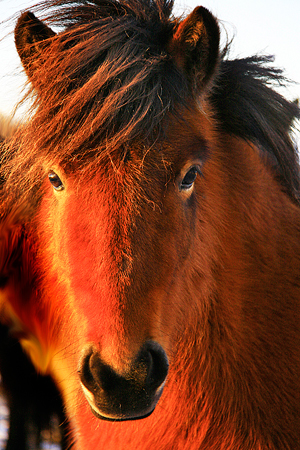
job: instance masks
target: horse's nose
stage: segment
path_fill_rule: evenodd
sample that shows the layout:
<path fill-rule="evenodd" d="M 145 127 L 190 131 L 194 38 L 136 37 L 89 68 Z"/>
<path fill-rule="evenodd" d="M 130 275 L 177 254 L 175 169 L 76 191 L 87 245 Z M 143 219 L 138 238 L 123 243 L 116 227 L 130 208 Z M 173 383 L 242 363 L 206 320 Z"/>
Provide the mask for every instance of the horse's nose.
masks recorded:
<path fill-rule="evenodd" d="M 130 367 L 125 372 L 125 374 L 119 375 L 113 368 L 102 361 L 100 353 L 92 345 L 87 349 L 80 363 L 79 372 L 81 382 L 83 390 L 94 414 L 100 418 L 110 420 L 130 420 L 142 418 L 148 416 L 153 411 L 162 392 L 164 383 L 168 372 L 168 359 L 162 347 L 157 343 L 153 341 L 147 341 L 142 347 Z"/>

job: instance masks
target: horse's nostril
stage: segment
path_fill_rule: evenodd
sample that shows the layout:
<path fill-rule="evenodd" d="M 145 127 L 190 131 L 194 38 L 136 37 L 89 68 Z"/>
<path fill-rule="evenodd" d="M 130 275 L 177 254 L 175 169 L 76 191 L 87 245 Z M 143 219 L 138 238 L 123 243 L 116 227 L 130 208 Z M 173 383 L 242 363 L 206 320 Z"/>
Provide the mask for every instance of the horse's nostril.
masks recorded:
<path fill-rule="evenodd" d="M 82 359 L 79 372 L 81 381 L 92 393 L 98 388 L 108 392 L 115 387 L 117 383 L 126 378 L 132 382 L 136 381 L 139 385 L 143 384 L 146 389 L 155 390 L 164 382 L 168 372 L 168 359 L 162 347 L 157 343 L 153 341 L 147 341 L 140 351 L 127 376 L 123 378 L 114 371 L 113 368 L 103 363 L 98 352 L 91 347 L 86 351 Z"/>
<path fill-rule="evenodd" d="M 79 373 L 80 379 L 84 386 L 92 392 L 94 391 L 95 383 L 94 377 L 92 373 L 90 363 L 91 365 L 91 358 L 93 354 L 93 350 L 91 346 L 85 353 L 81 361 Z"/>
<path fill-rule="evenodd" d="M 160 345 L 152 341 L 148 341 L 143 346 L 130 367 L 126 369 L 125 375 L 118 374 L 113 368 L 102 361 L 100 354 L 93 346 L 89 347 L 83 356 L 80 365 L 79 374 L 83 389 L 92 409 L 93 413 L 98 417 L 116 420 L 122 420 L 135 419 L 147 416 L 152 412 L 162 392 L 162 388 L 168 372 L 168 362 L 166 354 Z"/>
<path fill-rule="evenodd" d="M 162 347 L 157 343 L 153 341 L 149 341 L 145 343 L 145 344 L 139 354 L 137 361 L 138 364 L 142 363 L 146 366 L 146 370 L 147 376 L 146 375 L 145 385 L 149 388 L 156 389 L 165 381 L 168 371 L 168 360 L 166 355 Z"/>

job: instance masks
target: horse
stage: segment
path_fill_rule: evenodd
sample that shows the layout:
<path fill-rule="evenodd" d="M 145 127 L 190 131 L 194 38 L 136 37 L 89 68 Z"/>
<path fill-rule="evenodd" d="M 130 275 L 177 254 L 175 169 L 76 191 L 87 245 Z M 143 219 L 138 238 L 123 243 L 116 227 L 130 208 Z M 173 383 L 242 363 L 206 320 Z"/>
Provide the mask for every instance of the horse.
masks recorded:
<path fill-rule="evenodd" d="M 20 16 L 15 29 L 15 43 L 30 84 L 28 93 L 33 100 L 30 120 L 22 125 L 1 154 L 1 175 L 4 181 L 1 193 L 1 318 L 16 335 L 38 371 L 51 375 L 61 393 L 72 433 L 70 444 L 77 450 L 215 450 L 295 450 L 300 448 L 300 254 L 299 164 L 291 133 L 293 121 L 300 116 L 297 105 L 284 99 L 273 87 L 274 83 L 285 84 L 284 74 L 263 56 L 235 59 L 229 57 L 228 48 L 221 49 L 219 21 L 204 7 L 197 7 L 183 18 L 172 15 L 173 0 L 50 0 Z"/>

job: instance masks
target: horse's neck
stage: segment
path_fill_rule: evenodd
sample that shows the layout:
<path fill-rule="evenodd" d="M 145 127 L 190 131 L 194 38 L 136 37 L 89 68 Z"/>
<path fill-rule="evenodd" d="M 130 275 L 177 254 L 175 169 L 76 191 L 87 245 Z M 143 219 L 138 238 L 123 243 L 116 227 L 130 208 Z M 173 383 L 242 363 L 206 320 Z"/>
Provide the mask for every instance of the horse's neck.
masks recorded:
<path fill-rule="evenodd" d="M 215 245 L 215 254 L 211 260 L 212 267 L 207 269 L 208 284 L 198 294 L 198 323 L 192 339 L 192 332 L 186 334 L 186 360 L 182 359 L 181 371 L 186 366 L 186 388 L 195 409 L 207 420 L 203 422 L 207 430 L 202 448 L 214 448 L 213 440 L 222 439 L 224 448 L 251 448 L 294 449 L 300 425 L 299 383 L 300 359 L 300 211 L 282 192 L 271 176 L 265 182 L 266 186 L 261 186 L 261 175 L 253 180 L 248 195 L 241 186 L 236 185 L 236 191 L 232 190 L 231 207 L 213 231 L 218 240 Z M 246 432 L 238 438 L 236 431 L 237 423 Z M 230 439 L 235 443 L 233 447 L 229 445 Z M 199 286 L 205 285 L 202 277 Z M 228 438 L 228 447 L 224 444 Z M 189 369 L 194 363 L 194 370 Z"/>
<path fill-rule="evenodd" d="M 265 192 L 266 199 L 261 198 L 260 205 L 256 204 L 254 197 L 244 198 L 245 206 L 244 212 L 233 211 L 226 230 L 221 239 L 223 250 L 220 245 L 219 261 L 214 266 L 214 284 L 209 298 L 204 298 L 205 312 L 201 312 L 201 301 L 199 306 L 201 319 L 198 325 L 202 343 L 197 347 L 199 363 L 198 369 L 206 405 L 213 423 L 219 422 L 219 429 L 229 430 L 232 423 L 245 422 L 242 426 L 255 436 L 260 436 L 262 448 L 294 448 L 300 425 L 299 384 L 300 358 L 300 216 L 298 208 L 281 192 L 271 193 Z"/>

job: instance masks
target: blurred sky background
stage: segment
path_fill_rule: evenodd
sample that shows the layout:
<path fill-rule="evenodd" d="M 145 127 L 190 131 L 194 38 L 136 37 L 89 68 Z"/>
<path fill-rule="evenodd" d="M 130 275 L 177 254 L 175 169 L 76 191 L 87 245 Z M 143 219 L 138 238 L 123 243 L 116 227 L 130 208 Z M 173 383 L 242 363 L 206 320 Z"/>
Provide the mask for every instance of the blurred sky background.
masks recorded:
<path fill-rule="evenodd" d="M 298 84 L 289 85 L 288 89 L 280 89 L 281 93 L 291 100 L 300 97 L 300 39 L 299 35 L 300 23 L 300 0 L 203 0 L 203 4 L 196 0 L 175 0 L 175 7 L 174 11 L 176 15 L 191 11 L 195 7 L 201 4 L 210 10 L 221 21 L 222 37 L 222 42 L 234 37 L 231 53 L 233 57 L 240 56 L 249 56 L 257 53 L 275 55 L 275 65 L 285 69 L 286 76 Z M 8 35 L 13 29 L 13 22 L 0 24 L 0 113 L 10 114 L 15 104 L 22 96 L 20 87 L 24 85 L 25 77 L 21 69 L 18 56 L 14 47 L 12 34 Z M 35 1 L 23 0 L 0 0 L 0 22 L 35 3 Z M 300 133 L 296 139 L 299 143 Z M 17 115 L 22 115 L 22 109 Z"/>

